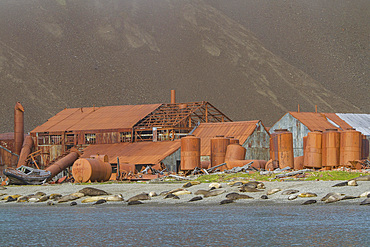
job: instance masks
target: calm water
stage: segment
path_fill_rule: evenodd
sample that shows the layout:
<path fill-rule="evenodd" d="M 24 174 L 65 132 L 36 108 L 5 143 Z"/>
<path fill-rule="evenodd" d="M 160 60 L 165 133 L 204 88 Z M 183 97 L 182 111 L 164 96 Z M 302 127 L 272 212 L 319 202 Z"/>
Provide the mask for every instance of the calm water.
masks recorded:
<path fill-rule="evenodd" d="M 38 207 L 30 206 L 0 207 L 0 246 L 106 246 L 293 246 L 370 246 L 370 207 L 354 205 L 326 205 L 286 206 L 278 205 L 261 207 L 251 206 L 243 206 L 235 205 L 191 206 L 149 206 L 145 205 L 133 206 L 104 205 L 94 206 L 71 206 Z"/>

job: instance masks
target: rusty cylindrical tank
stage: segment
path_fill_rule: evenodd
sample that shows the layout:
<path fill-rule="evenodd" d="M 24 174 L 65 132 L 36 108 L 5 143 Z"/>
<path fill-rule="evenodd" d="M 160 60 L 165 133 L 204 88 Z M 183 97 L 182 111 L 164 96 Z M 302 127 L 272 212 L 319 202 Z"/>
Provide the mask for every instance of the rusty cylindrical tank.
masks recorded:
<path fill-rule="evenodd" d="M 18 162 L 17 167 L 19 167 L 23 165 L 26 165 L 26 160 L 28 156 L 31 152 L 33 145 L 33 140 L 31 136 L 27 136 L 25 139 L 25 140 L 22 147 Z"/>
<path fill-rule="evenodd" d="M 307 138 L 309 137 L 305 136 L 303 138 L 303 151 L 304 153 L 306 148 L 307 142 Z"/>
<path fill-rule="evenodd" d="M 181 170 L 192 170 L 196 168 L 196 167 L 200 168 L 201 167 L 200 158 L 200 138 L 192 135 L 189 135 L 182 138 L 181 139 Z"/>
<path fill-rule="evenodd" d="M 246 153 L 246 149 L 239 144 L 231 144 L 227 146 L 225 157 L 225 162 L 233 160 L 244 160 L 245 158 Z"/>
<path fill-rule="evenodd" d="M 294 160 L 294 168 L 295 170 L 299 170 L 303 169 L 304 161 L 304 156 L 297 156 L 299 157 L 295 157 Z"/>
<path fill-rule="evenodd" d="M 361 157 L 361 148 L 362 140 L 361 133 L 352 128 L 349 128 L 349 129 L 342 131 L 340 137 L 340 163 L 341 165 L 345 165 L 350 161 L 359 160 Z"/>
<path fill-rule="evenodd" d="M 51 173 L 51 177 L 50 175 L 49 180 L 65 169 L 72 165 L 79 157 L 81 155 L 79 151 L 77 150 L 71 149 L 71 151 L 69 154 L 57 161 L 53 164 L 45 169 L 46 171 L 50 171 Z"/>
<path fill-rule="evenodd" d="M 339 165 L 340 157 L 340 131 L 339 133 L 337 129 L 327 129 L 323 132 L 322 137 L 322 166 L 325 167 L 332 167 L 330 168 L 336 167 Z"/>
<path fill-rule="evenodd" d="M 276 129 L 274 133 L 271 136 L 272 140 L 271 142 L 273 146 L 273 152 L 272 157 L 271 159 L 280 161 L 279 162 L 279 167 L 282 168 L 289 167 L 293 169 L 294 165 L 293 141 L 293 137 L 291 132 L 290 132 L 286 129 Z"/>
<path fill-rule="evenodd" d="M 24 109 L 20 102 L 17 102 L 14 109 L 14 134 L 15 146 L 15 150 L 14 152 L 19 155 L 21 151 L 24 139 Z"/>
<path fill-rule="evenodd" d="M 278 160 L 274 160 L 270 159 L 265 165 L 265 170 L 270 171 L 272 171 L 278 168 L 279 167 L 278 162 Z"/>
<path fill-rule="evenodd" d="M 226 151 L 227 147 L 230 143 L 230 139 L 227 138 L 223 136 L 220 135 L 213 138 L 212 137 L 210 141 L 211 143 L 211 167 L 217 166 L 218 165 L 224 163 L 225 159 Z M 223 168 L 224 167 L 221 167 L 221 171 Z"/>
<path fill-rule="evenodd" d="M 308 133 L 306 146 L 304 152 L 304 167 L 311 168 L 318 168 L 318 169 L 322 167 L 322 132 L 320 131 L 316 131 L 311 132 Z"/>
<path fill-rule="evenodd" d="M 369 141 L 366 137 L 366 135 L 362 135 L 362 146 L 361 159 L 368 159 L 369 157 Z"/>
<path fill-rule="evenodd" d="M 112 169 L 110 164 L 106 162 L 104 162 L 100 159 L 85 158 L 81 158 L 77 160 L 73 163 L 72 170 L 72 174 L 76 182 L 85 182 L 92 181 L 90 182 L 101 181 L 108 181 L 110 178 L 112 173 Z"/>

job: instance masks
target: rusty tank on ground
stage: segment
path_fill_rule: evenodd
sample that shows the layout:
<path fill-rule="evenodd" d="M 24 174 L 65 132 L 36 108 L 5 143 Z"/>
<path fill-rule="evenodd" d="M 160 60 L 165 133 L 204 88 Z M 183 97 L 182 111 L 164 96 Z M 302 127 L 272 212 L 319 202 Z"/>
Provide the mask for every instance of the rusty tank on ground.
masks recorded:
<path fill-rule="evenodd" d="M 325 167 L 329 167 L 330 169 L 339 165 L 340 159 L 340 131 L 339 133 L 337 129 L 325 129 L 327 130 L 323 132 L 322 137 L 322 166 Z"/>
<path fill-rule="evenodd" d="M 182 138 L 181 139 L 181 166 L 180 170 L 186 171 L 195 169 L 196 167 L 200 168 L 201 167 L 200 158 L 200 138 L 193 135 L 189 135 Z"/>
<path fill-rule="evenodd" d="M 15 149 L 14 153 L 18 154 L 19 155 L 21 151 L 24 140 L 24 109 L 20 102 L 17 102 L 14 109 L 14 135 L 15 145 Z"/>
<path fill-rule="evenodd" d="M 233 160 L 244 160 L 245 158 L 246 153 L 246 149 L 239 144 L 234 143 L 227 146 L 225 157 L 225 162 Z"/>
<path fill-rule="evenodd" d="M 304 167 L 311 168 L 316 168 L 318 169 L 322 167 L 322 132 L 320 131 L 316 131 L 311 132 L 308 133 L 306 146 L 304 150 Z"/>
<path fill-rule="evenodd" d="M 211 167 L 217 166 L 218 165 L 224 163 L 227 147 L 230 143 L 230 139 L 223 136 L 224 135 L 220 135 L 213 138 L 212 137 L 210 141 L 211 143 Z M 221 167 L 221 171 L 222 170 L 225 168 Z"/>
<path fill-rule="evenodd" d="M 18 161 L 17 168 L 23 165 L 26 165 L 26 161 L 29 154 L 31 153 L 33 145 L 33 140 L 31 136 L 27 136 L 24 141 L 21 151 Z"/>
<path fill-rule="evenodd" d="M 352 128 L 349 128 L 349 129 L 342 131 L 340 137 L 340 164 L 342 165 L 346 165 L 348 161 L 360 160 L 361 156 L 361 152 L 362 138 L 361 133 Z"/>
<path fill-rule="evenodd" d="M 107 181 L 110 179 L 112 172 L 112 168 L 110 164 L 100 159 L 88 158 L 80 158 L 73 163 L 72 170 L 72 174 L 75 180 L 75 182 L 77 182 L 81 183 L 90 181 L 93 182 L 100 182 Z"/>
<path fill-rule="evenodd" d="M 270 153 L 272 155 L 271 159 L 274 160 L 278 160 L 279 166 L 281 168 L 289 167 L 293 168 L 294 166 L 293 140 L 293 137 L 291 132 L 290 132 L 286 129 L 276 129 L 274 133 L 271 134 L 271 138 L 270 142 L 272 150 Z"/>
<path fill-rule="evenodd" d="M 45 169 L 46 171 L 50 171 L 51 173 L 51 177 L 50 175 L 49 180 L 51 179 L 59 173 L 70 166 L 78 159 L 81 154 L 77 149 L 72 148 L 69 154 L 57 161 L 56 162 Z"/>

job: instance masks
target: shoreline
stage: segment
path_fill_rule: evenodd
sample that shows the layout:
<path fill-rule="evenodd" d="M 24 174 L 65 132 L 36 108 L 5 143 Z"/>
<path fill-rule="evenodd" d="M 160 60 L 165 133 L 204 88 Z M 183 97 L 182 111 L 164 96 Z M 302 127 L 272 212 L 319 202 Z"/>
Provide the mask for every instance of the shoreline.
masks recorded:
<path fill-rule="evenodd" d="M 220 183 L 225 192 L 219 195 L 205 198 L 202 200 L 194 202 L 188 202 L 191 198 L 195 197 L 194 193 L 199 189 L 208 190 L 210 183 L 203 183 L 186 188 L 192 194 L 179 195 L 180 199 L 174 199 L 170 198 L 166 199 L 158 194 L 162 192 L 181 188 L 186 181 L 182 183 L 154 183 L 146 182 L 124 183 L 104 184 L 94 183 L 86 185 L 68 183 L 60 184 L 36 185 L 29 185 L 15 186 L 17 185 L 6 186 L 4 190 L 0 190 L 0 194 L 7 194 L 0 196 L 1 199 L 8 195 L 13 195 L 18 194 L 24 196 L 39 192 L 43 192 L 49 195 L 55 193 L 63 195 L 68 195 L 77 192 L 86 187 L 90 187 L 103 190 L 113 195 L 121 194 L 125 201 L 109 201 L 101 205 L 108 205 L 127 206 L 127 199 L 141 193 L 157 192 L 158 196 L 153 197 L 149 200 L 142 200 L 144 205 L 155 206 L 169 205 L 176 206 L 185 206 L 219 205 L 228 193 L 235 192 L 253 197 L 255 199 L 240 199 L 233 202 L 232 205 L 249 205 L 253 206 L 282 205 L 299 205 L 308 200 L 313 199 L 317 201 L 314 205 L 332 204 L 339 205 L 358 205 L 367 198 L 364 197 L 330 203 L 326 203 L 321 200 L 324 196 L 331 192 L 343 193 L 347 196 L 358 196 L 365 192 L 370 191 L 370 181 L 358 181 L 358 186 L 331 187 L 334 185 L 343 181 L 293 181 L 285 182 L 283 181 L 263 182 L 266 188 L 262 191 L 258 192 L 239 192 L 239 187 L 232 187 L 225 183 Z M 282 195 L 282 192 L 288 189 L 295 189 L 300 191 L 297 194 L 310 192 L 318 195 L 315 197 L 298 198 L 291 201 L 287 199 L 290 195 Z M 45 202 L 6 202 L 0 199 L 0 207 L 17 206 L 46 206 L 50 199 Z M 261 199 L 261 196 L 266 194 L 268 190 L 278 188 L 282 190 L 272 195 L 268 195 L 268 199 Z M 93 202 L 85 203 L 81 203 L 87 196 L 74 200 L 78 206 L 92 206 Z M 58 203 L 56 201 L 54 206 L 70 206 L 70 202 Z"/>

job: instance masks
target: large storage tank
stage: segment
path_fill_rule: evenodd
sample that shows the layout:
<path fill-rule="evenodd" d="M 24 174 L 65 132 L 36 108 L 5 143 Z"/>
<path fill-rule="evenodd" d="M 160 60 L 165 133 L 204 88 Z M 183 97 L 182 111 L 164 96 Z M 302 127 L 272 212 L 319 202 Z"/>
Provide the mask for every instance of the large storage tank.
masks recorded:
<path fill-rule="evenodd" d="M 350 161 L 359 160 L 361 157 L 361 153 L 362 137 L 360 132 L 352 128 L 349 128 L 349 129 L 342 131 L 340 137 L 340 163 L 341 165 L 345 165 Z"/>
<path fill-rule="evenodd" d="M 232 160 L 244 160 L 245 158 L 246 153 L 246 149 L 239 144 L 234 143 L 227 146 L 225 157 L 225 162 Z"/>
<path fill-rule="evenodd" d="M 293 142 L 293 137 L 291 132 L 290 132 L 286 129 L 276 129 L 274 133 L 271 134 L 271 139 L 270 143 L 272 148 L 273 149 L 271 153 L 272 155 L 271 159 L 274 160 L 278 160 L 279 162 L 279 166 L 280 168 L 291 167 L 293 170 L 294 164 Z"/>
<path fill-rule="evenodd" d="M 76 182 L 86 182 L 90 181 L 92 182 L 99 181 L 108 181 L 110 178 L 112 173 L 112 169 L 110 164 L 106 162 L 105 162 L 101 159 L 85 158 L 81 158 L 77 160 L 73 163 L 72 170 L 72 174 Z"/>
<path fill-rule="evenodd" d="M 224 163 L 227 147 L 230 143 L 230 139 L 223 137 L 225 136 L 220 135 L 213 138 L 211 138 L 211 167 L 217 166 L 218 165 Z"/>
<path fill-rule="evenodd" d="M 339 165 L 340 157 L 340 131 L 339 133 L 337 129 L 325 129 L 327 130 L 323 132 L 322 137 L 322 166 L 325 167 L 332 167 L 330 168 L 336 167 Z"/>
<path fill-rule="evenodd" d="M 308 132 L 306 146 L 304 152 L 304 167 L 313 168 L 321 168 L 322 166 L 322 133 L 323 132 L 319 131 Z"/>
<path fill-rule="evenodd" d="M 361 159 L 368 159 L 369 157 L 369 141 L 364 134 L 363 136 L 362 134 L 362 146 Z"/>
<path fill-rule="evenodd" d="M 182 138 L 181 139 L 181 167 L 180 169 L 184 171 L 188 170 L 192 170 L 196 168 L 197 167 L 201 168 L 200 157 L 200 138 L 192 135 L 189 135 Z"/>

